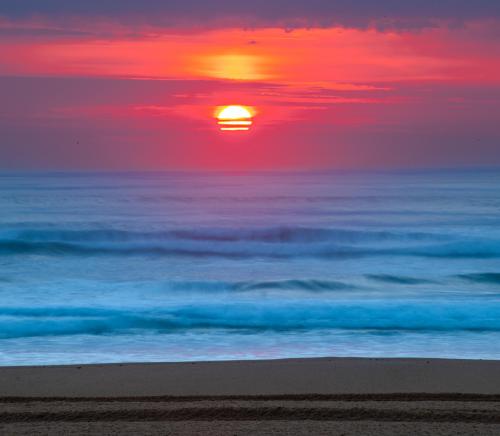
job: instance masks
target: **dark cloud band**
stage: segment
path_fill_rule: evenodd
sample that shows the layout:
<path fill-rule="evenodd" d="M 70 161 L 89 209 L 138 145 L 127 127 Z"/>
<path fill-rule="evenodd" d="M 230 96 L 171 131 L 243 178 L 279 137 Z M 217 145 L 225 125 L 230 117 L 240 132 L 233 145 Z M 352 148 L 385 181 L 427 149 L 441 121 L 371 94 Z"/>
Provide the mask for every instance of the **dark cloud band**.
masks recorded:
<path fill-rule="evenodd" d="M 372 25 L 380 27 L 426 27 L 436 20 L 442 20 L 458 23 L 470 20 L 500 17 L 500 2 L 496 0 L 422 0 L 418 1 L 386 0 L 235 0 L 91 0 L 72 1 L 63 0 L 17 0 L 0 2 L 0 15 L 10 19 L 24 19 L 32 17 L 41 17 L 57 20 L 68 17 L 85 19 L 99 17 L 119 22 L 168 26 L 246 26 L 251 27 L 276 26 L 292 28 L 297 27 L 326 27 L 336 25 L 352 27 L 364 27 Z"/>

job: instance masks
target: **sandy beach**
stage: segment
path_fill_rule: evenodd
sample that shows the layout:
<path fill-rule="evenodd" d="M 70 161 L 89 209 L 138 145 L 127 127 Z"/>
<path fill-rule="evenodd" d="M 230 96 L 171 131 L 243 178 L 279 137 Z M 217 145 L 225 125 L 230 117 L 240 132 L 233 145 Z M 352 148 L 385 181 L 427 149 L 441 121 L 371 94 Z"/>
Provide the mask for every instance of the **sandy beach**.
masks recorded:
<path fill-rule="evenodd" d="M 4 434 L 179 434 L 239 434 L 379 434 L 386 435 L 409 434 L 499 434 L 500 428 L 500 362 L 426 359 L 372 359 L 325 358 L 258 361 L 96 365 L 35 367 L 0 367 L 0 431 Z"/>

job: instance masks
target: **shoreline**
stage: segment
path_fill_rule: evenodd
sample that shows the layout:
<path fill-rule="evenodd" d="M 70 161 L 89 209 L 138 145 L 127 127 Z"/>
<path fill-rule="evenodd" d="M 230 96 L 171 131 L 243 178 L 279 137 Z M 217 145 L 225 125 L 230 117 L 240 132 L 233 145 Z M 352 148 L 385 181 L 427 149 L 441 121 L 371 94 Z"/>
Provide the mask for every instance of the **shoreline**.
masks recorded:
<path fill-rule="evenodd" d="M 433 359 L 417 358 L 312 358 L 308 359 L 290 359 L 171 363 L 140 363 L 40 366 L 0 367 L 0 397 L 57 397 L 70 398 L 147 397 L 246 396 L 375 394 L 461 394 L 500 395 L 500 361 L 486 360 Z"/>

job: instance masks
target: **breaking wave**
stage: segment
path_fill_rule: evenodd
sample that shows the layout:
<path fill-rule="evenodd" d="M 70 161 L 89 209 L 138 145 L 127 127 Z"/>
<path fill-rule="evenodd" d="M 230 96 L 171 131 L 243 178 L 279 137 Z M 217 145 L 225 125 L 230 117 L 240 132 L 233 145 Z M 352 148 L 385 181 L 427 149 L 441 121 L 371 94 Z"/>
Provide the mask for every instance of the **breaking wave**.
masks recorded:
<path fill-rule="evenodd" d="M 471 240 L 449 241 L 446 237 L 421 234 L 397 234 L 381 232 L 366 232 L 336 231 L 317 229 L 276 229 L 234 232 L 224 231 L 178 231 L 154 233 L 137 233 L 114 231 L 64 232 L 20 233 L 9 238 L 4 233 L 0 241 L 0 255 L 21 254 L 61 255 L 137 255 L 241 258 L 261 257 L 280 258 L 311 257 L 323 258 L 377 256 L 415 256 L 433 258 L 500 258 L 500 241 L 490 240 Z"/>
<path fill-rule="evenodd" d="M 339 329 L 370 333 L 437 331 L 441 332 L 472 331 L 500 331 L 500 304 L 469 302 L 440 303 L 425 304 L 421 302 L 389 303 L 378 302 L 293 304 L 288 302 L 283 304 L 229 303 L 185 305 L 161 309 L 149 310 L 78 307 L 48 307 L 24 308 L 6 307 L 0 308 L 0 338 L 6 339 L 11 338 L 70 335 L 92 335 L 146 333 L 164 333 L 205 329 L 239 330 L 257 333 L 264 331 L 284 331 L 326 329 Z"/>

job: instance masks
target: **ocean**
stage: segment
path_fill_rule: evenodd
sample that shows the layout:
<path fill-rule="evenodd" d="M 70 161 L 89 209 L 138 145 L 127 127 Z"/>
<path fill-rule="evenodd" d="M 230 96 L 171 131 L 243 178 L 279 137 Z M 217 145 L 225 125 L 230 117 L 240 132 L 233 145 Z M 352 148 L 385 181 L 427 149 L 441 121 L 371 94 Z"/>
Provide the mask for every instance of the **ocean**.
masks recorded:
<path fill-rule="evenodd" d="M 249 172 L 245 173 L 187 172 L 148 172 L 0 173 L 0 365 L 16 365 L 252 359 L 331 356 L 478 358 L 500 359 L 500 170 L 436 170 L 416 171 Z"/>

